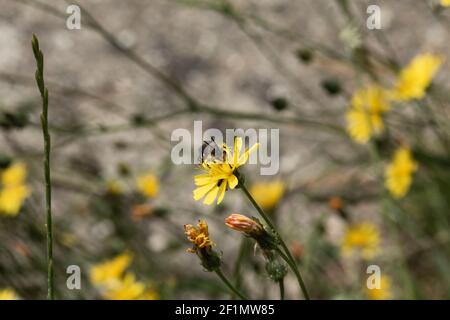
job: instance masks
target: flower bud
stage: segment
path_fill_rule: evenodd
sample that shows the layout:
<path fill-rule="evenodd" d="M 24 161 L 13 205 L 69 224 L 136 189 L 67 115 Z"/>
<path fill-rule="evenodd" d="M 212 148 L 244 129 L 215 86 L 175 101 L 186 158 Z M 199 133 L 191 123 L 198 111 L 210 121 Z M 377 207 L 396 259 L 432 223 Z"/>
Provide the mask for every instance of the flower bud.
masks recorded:
<path fill-rule="evenodd" d="M 258 235 L 265 232 L 262 225 L 255 219 L 252 219 L 240 214 L 234 213 L 225 219 L 225 224 L 229 227 L 237 231 L 243 232 L 250 236 Z"/>
<path fill-rule="evenodd" d="M 240 214 L 234 213 L 225 219 L 225 224 L 234 230 L 242 232 L 246 235 L 256 240 L 256 241 L 263 251 L 267 250 L 271 250 L 275 249 L 277 245 L 277 241 L 275 237 L 272 233 L 268 232 L 257 218 L 250 218 L 246 216 Z"/>

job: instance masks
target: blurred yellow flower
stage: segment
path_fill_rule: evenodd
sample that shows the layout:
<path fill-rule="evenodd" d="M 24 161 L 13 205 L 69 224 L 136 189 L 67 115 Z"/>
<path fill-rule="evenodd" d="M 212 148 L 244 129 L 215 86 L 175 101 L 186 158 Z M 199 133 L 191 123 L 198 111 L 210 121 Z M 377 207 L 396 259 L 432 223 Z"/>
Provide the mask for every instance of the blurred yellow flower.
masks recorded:
<path fill-rule="evenodd" d="M 441 0 L 440 2 L 441 6 L 448 7 L 450 6 L 450 0 Z"/>
<path fill-rule="evenodd" d="M 392 95 L 394 100 L 403 101 L 424 98 L 426 90 L 432 81 L 434 76 L 443 62 L 443 58 L 441 56 L 430 54 L 422 54 L 415 57 L 400 73 L 396 82 Z"/>
<path fill-rule="evenodd" d="M 344 236 L 343 242 L 341 248 L 343 255 L 350 255 L 356 252 L 361 255 L 362 259 L 370 260 L 378 254 L 380 241 L 380 236 L 378 228 L 374 224 L 370 223 L 363 223 L 354 225 L 348 227 Z"/>
<path fill-rule="evenodd" d="M 25 165 L 22 163 L 15 163 L 3 171 L 1 175 L 1 181 L 2 185 L 6 187 L 9 186 L 16 186 L 22 184 L 26 178 L 27 172 Z"/>
<path fill-rule="evenodd" d="M 131 264 L 132 258 L 131 254 L 127 253 L 124 253 L 110 260 L 103 262 L 92 267 L 90 274 L 91 282 L 94 284 L 104 284 L 110 282 L 115 281 L 121 278 L 124 272 L 129 266 Z"/>
<path fill-rule="evenodd" d="M 109 300 L 136 300 L 140 298 L 144 294 L 145 290 L 145 286 L 143 283 L 136 281 L 134 274 L 130 273 L 126 273 L 123 278 L 120 278 L 116 281 L 112 282 L 108 285 L 103 293 L 104 297 Z"/>
<path fill-rule="evenodd" d="M 217 197 L 217 204 L 221 203 L 224 197 L 227 188 L 234 189 L 238 184 L 238 179 L 235 174 L 237 169 L 246 163 L 249 157 L 249 154 L 257 149 L 259 145 L 258 143 L 255 144 L 242 154 L 241 151 L 243 143 L 242 138 L 238 137 L 234 140 L 233 153 L 230 148 L 224 144 L 222 148 L 225 154 L 225 162 L 220 159 L 215 159 L 202 162 L 201 168 L 208 173 L 195 176 L 194 180 L 197 187 L 193 192 L 193 199 L 198 200 L 205 197 L 203 204 L 209 205 L 212 204 Z"/>
<path fill-rule="evenodd" d="M 119 180 L 114 179 L 112 180 L 108 180 L 106 183 L 106 191 L 108 194 L 115 195 L 120 195 L 124 193 L 123 187 Z"/>
<path fill-rule="evenodd" d="M 386 276 L 382 276 L 380 280 L 380 288 L 376 288 L 370 289 L 366 287 L 366 293 L 367 297 L 371 300 L 387 300 L 391 298 L 392 296 L 391 285 L 391 281 L 390 277 Z"/>
<path fill-rule="evenodd" d="M 30 192 L 29 187 L 25 184 L 25 180 L 27 172 L 25 165 L 21 163 L 17 163 L 12 165 L 6 169 L 1 173 L 1 177 L 0 202 L 0 214 L 3 214 L 13 216 L 17 215 L 19 212 L 25 199 L 29 196 Z"/>
<path fill-rule="evenodd" d="M 141 282 L 137 281 L 133 273 L 124 271 L 131 265 L 132 257 L 130 253 L 124 253 L 112 259 L 94 266 L 91 270 L 90 277 L 93 284 L 98 286 L 103 297 L 110 300 L 136 300 L 140 299 L 145 300 L 150 300 L 157 299 L 158 295 L 155 291 L 147 289 L 145 285 Z"/>
<path fill-rule="evenodd" d="M 160 183 L 158 177 L 153 174 L 154 173 L 149 172 L 143 175 L 142 175 L 137 178 L 137 187 L 140 192 L 145 196 L 151 198 L 155 197 L 158 195 L 160 187 Z"/>
<path fill-rule="evenodd" d="M 199 220 L 197 227 L 190 224 L 184 225 L 185 233 L 189 241 L 193 243 L 194 247 L 192 249 L 188 249 L 188 251 L 193 253 L 197 251 L 197 249 L 206 248 L 210 248 L 213 244 L 209 237 L 208 224 L 203 220 Z"/>
<path fill-rule="evenodd" d="M 256 183 L 251 186 L 249 191 L 257 203 L 264 209 L 270 210 L 277 206 L 280 200 L 283 196 L 285 191 L 285 184 L 281 181 L 275 181 L 271 182 L 262 182 Z"/>
<path fill-rule="evenodd" d="M 19 300 L 19 296 L 17 294 L 14 290 L 10 288 L 8 288 L 0 290 L 0 300 Z"/>
<path fill-rule="evenodd" d="M 401 147 L 396 151 L 392 162 L 386 167 L 385 172 L 385 187 L 389 190 L 393 197 L 400 198 L 406 195 L 409 189 L 412 182 L 412 178 L 413 174 L 417 169 L 417 164 L 412 157 L 410 149 L 405 147 Z"/>
<path fill-rule="evenodd" d="M 381 133 L 384 128 L 382 114 L 389 110 L 390 106 L 387 91 L 377 85 L 373 85 L 356 91 L 353 96 L 351 106 L 346 115 L 347 123 L 347 130 L 349 134 L 356 142 L 363 143 L 367 143 L 372 136 Z"/>

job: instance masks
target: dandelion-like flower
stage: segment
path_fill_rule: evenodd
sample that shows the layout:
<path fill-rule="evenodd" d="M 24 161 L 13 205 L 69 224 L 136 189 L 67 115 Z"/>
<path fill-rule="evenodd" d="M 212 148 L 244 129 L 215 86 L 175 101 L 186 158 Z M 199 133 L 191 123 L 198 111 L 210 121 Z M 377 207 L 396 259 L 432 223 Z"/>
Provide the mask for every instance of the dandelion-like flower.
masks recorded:
<path fill-rule="evenodd" d="M 151 172 L 148 172 L 138 177 L 136 183 L 139 192 L 140 192 L 145 196 L 149 198 L 152 198 L 157 196 L 159 192 L 160 186 L 159 180 L 158 177 Z"/>
<path fill-rule="evenodd" d="M 262 225 L 255 219 L 250 218 L 241 214 L 233 213 L 225 219 L 225 224 L 229 227 L 234 230 L 239 231 L 251 236 L 259 235 L 265 231 Z"/>
<path fill-rule="evenodd" d="M 441 0 L 440 2 L 441 6 L 446 7 L 450 7 L 450 0 Z"/>
<path fill-rule="evenodd" d="M 276 207 L 283 196 L 285 191 L 285 185 L 282 181 L 278 181 L 268 182 L 262 182 L 256 183 L 251 186 L 249 190 L 251 194 L 255 200 L 263 209 L 270 210 Z"/>
<path fill-rule="evenodd" d="M 366 293 L 367 297 L 371 300 L 387 300 L 391 298 L 392 296 L 391 284 L 391 280 L 390 277 L 386 276 L 382 276 L 380 280 L 380 284 L 379 288 L 367 288 L 367 285 L 366 288 Z"/>
<path fill-rule="evenodd" d="M 128 272 L 121 278 L 116 282 L 112 283 L 112 285 L 106 288 L 103 294 L 104 297 L 109 300 L 153 300 L 158 298 L 157 294 L 151 290 L 147 290 L 145 284 L 136 280 L 135 274 Z"/>
<path fill-rule="evenodd" d="M 25 183 L 27 172 L 25 165 L 22 163 L 17 163 L 10 166 L 1 173 L 0 206 L 0 213 L 7 215 L 14 216 L 18 214 L 23 204 L 24 200 L 28 197 L 30 193 L 30 189 Z"/>
<path fill-rule="evenodd" d="M 241 151 L 243 143 L 242 138 L 237 137 L 234 141 L 233 151 L 232 153 L 230 148 L 224 144 L 222 148 L 224 152 L 224 159 L 219 159 L 215 158 L 211 160 L 206 160 L 201 163 L 201 168 L 207 173 L 195 176 L 194 180 L 197 187 L 193 192 L 193 196 L 195 200 L 199 200 L 205 197 L 204 204 L 208 205 L 212 204 L 217 197 L 217 204 L 221 204 L 227 189 L 235 189 L 239 182 L 237 175 L 237 169 L 246 163 L 249 157 L 249 154 L 256 150 L 259 144 L 257 143 L 241 154 Z"/>
<path fill-rule="evenodd" d="M 405 147 L 401 147 L 396 151 L 392 162 L 386 167 L 385 172 L 385 187 L 389 190 L 393 197 L 398 198 L 404 197 L 408 192 L 412 182 L 413 177 L 413 173 L 417 170 L 417 164 L 414 160 L 411 153 L 410 149 Z"/>
<path fill-rule="evenodd" d="M 343 255 L 350 255 L 355 252 L 359 253 L 363 259 L 369 260 L 376 256 L 379 250 L 380 238 L 380 234 L 378 229 L 375 224 L 367 223 L 363 223 L 349 226 L 344 236 L 343 242 L 341 247 Z"/>
<path fill-rule="evenodd" d="M 347 130 L 349 134 L 356 142 L 363 143 L 367 143 L 372 136 L 379 134 L 384 130 L 383 118 L 383 114 L 389 110 L 390 106 L 387 91 L 377 85 L 373 85 L 366 88 L 360 89 L 355 92 L 352 98 L 351 106 L 346 115 L 347 121 Z"/>
<path fill-rule="evenodd" d="M 414 99 L 420 99 L 424 97 L 427 89 L 436 73 L 443 62 L 443 58 L 440 56 L 427 53 L 416 56 L 400 73 L 399 75 L 393 91 L 393 99 L 400 101 L 406 101 Z"/>

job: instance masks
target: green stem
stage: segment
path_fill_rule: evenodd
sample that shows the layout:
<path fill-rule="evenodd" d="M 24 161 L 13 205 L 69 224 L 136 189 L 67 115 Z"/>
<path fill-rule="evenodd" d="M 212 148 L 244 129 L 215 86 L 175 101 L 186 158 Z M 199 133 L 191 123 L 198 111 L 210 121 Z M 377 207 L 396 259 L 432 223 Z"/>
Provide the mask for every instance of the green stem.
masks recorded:
<path fill-rule="evenodd" d="M 51 186 L 50 163 L 50 154 L 51 144 L 48 126 L 48 90 L 45 86 L 44 78 L 43 74 L 44 70 L 44 59 L 42 51 L 39 48 L 39 43 L 37 37 L 33 34 L 32 47 L 37 65 L 37 69 L 35 75 L 36 80 L 42 99 L 42 105 L 41 122 L 44 141 L 44 164 L 45 186 L 46 216 L 47 255 L 47 283 L 48 287 L 47 298 L 53 301 L 54 297 L 54 285 L 53 280 L 54 276 L 53 261 L 53 240 L 52 223 L 51 200 Z"/>
<path fill-rule="evenodd" d="M 280 300 L 284 300 L 285 299 L 284 288 L 284 279 L 281 279 L 279 282 L 280 296 Z"/>
<path fill-rule="evenodd" d="M 231 291 L 241 299 L 243 300 L 247 300 L 249 299 L 242 294 L 241 295 L 240 291 L 235 288 L 229 281 L 222 272 L 221 269 L 218 269 L 214 271 L 218 276 Z"/>
<path fill-rule="evenodd" d="M 245 237 L 243 237 L 240 246 L 238 256 L 234 265 L 233 271 L 233 275 L 235 286 L 239 291 L 241 288 L 242 279 L 240 270 L 245 256 L 247 251 L 248 245 L 248 239 Z M 233 299 L 235 295 L 233 293 L 232 297 Z"/>
<path fill-rule="evenodd" d="M 256 209 L 260 215 L 266 223 L 272 230 L 280 243 L 281 246 L 285 252 L 282 257 L 288 264 L 296 276 L 300 287 L 306 300 L 310 299 L 308 291 L 294 260 L 287 246 L 271 220 L 257 203 L 251 195 L 245 186 L 245 184 L 240 181 L 239 187 L 244 193 Z M 283 253 L 280 249 L 278 253 Z"/>

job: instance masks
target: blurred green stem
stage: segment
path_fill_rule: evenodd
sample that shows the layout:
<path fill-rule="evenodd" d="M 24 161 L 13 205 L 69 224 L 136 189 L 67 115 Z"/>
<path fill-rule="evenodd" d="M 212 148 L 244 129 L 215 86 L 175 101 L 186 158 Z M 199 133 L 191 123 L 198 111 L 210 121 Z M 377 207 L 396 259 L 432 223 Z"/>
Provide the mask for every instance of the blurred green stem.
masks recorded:
<path fill-rule="evenodd" d="M 281 279 L 279 282 L 280 296 L 280 300 L 284 300 L 285 299 L 284 288 L 284 279 Z"/>
<path fill-rule="evenodd" d="M 35 75 L 36 80 L 42 99 L 42 105 L 41 122 L 44 141 L 44 163 L 45 185 L 46 215 L 47 250 L 47 277 L 48 291 L 47 298 L 52 300 L 54 299 L 53 268 L 53 240 L 52 223 L 51 200 L 51 187 L 50 164 L 50 157 L 51 141 L 48 128 L 48 90 L 45 86 L 44 78 L 43 74 L 44 70 L 44 59 L 42 51 L 39 48 L 39 43 L 37 38 L 33 33 L 32 46 L 37 65 L 37 69 Z"/>
<path fill-rule="evenodd" d="M 296 263 L 284 241 L 281 237 L 274 224 L 271 220 L 257 203 L 251 195 L 242 181 L 240 181 L 239 187 L 244 193 L 256 209 L 260 215 L 266 223 L 271 229 L 274 233 L 285 253 L 278 249 L 280 255 L 286 262 L 290 267 L 296 276 L 300 287 L 306 300 L 310 299 L 308 291 L 300 273 L 296 265 Z"/>
<path fill-rule="evenodd" d="M 220 268 L 216 270 L 215 271 L 215 272 L 218 276 L 231 291 L 241 299 L 244 300 L 248 300 L 248 298 L 242 294 L 241 295 L 240 291 L 235 288 L 229 281 L 222 272 Z"/>

